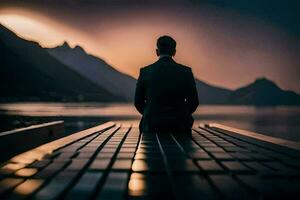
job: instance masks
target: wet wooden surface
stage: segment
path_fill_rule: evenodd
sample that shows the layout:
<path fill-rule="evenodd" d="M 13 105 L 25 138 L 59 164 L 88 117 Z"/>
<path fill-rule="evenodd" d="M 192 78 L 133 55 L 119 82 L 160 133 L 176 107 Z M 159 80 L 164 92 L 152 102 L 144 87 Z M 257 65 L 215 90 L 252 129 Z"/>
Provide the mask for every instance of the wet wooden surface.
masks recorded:
<path fill-rule="evenodd" d="M 20 128 L 9 131 L 1 132 L 0 135 L 0 163 L 18 154 L 36 147 L 42 144 L 55 140 L 64 136 L 64 121 L 54 121 L 52 122 L 44 123 L 36 125 L 32 125 L 24 128 Z"/>
<path fill-rule="evenodd" d="M 283 148 L 265 141 L 261 142 L 254 138 L 234 134 L 227 130 L 214 127 L 195 125 L 192 135 L 188 135 L 177 133 L 162 134 L 158 133 L 147 134 L 139 132 L 136 123 L 110 122 L 49 143 L 19 155 L 4 163 L 0 169 L 1 176 L 0 187 L 1 199 L 105 199 L 243 199 L 294 199 L 299 197 L 300 179 L 300 154 L 296 149 Z"/>

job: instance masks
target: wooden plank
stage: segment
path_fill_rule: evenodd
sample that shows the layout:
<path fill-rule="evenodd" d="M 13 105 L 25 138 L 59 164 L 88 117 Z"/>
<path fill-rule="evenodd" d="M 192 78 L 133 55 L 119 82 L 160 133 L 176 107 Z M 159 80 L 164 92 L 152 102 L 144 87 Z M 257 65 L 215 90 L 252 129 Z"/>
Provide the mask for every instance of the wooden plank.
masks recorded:
<path fill-rule="evenodd" d="M 207 127 L 212 128 L 218 129 L 222 131 L 222 130 L 248 137 L 249 138 L 253 138 L 259 141 L 263 141 L 269 143 L 270 143 L 284 147 L 300 151 L 300 143 L 284 139 L 272 137 L 267 135 L 265 135 L 258 133 L 246 130 L 235 128 L 219 124 L 215 123 L 210 123 L 212 124 L 208 124 Z"/>
<path fill-rule="evenodd" d="M 11 160 L 4 166 L 0 167 L 0 172 L 11 172 L 11 174 L 2 174 L 5 181 L 0 181 L 0 188 L 4 187 L 1 199 L 25 198 L 30 199 L 80 199 L 84 198 L 101 199 L 162 199 L 198 199 L 202 197 L 206 199 L 263 199 L 268 197 L 269 193 L 265 193 L 263 184 L 252 187 L 252 181 L 277 185 L 276 191 L 270 185 L 270 192 L 277 192 L 277 188 L 283 188 L 282 192 L 276 195 L 279 199 L 298 197 L 300 193 L 298 189 L 300 184 L 299 174 L 297 166 L 285 164 L 279 160 L 269 161 L 258 159 L 252 155 L 276 156 L 282 160 L 287 159 L 293 163 L 299 162 L 300 158 L 293 158 L 285 153 L 281 153 L 271 149 L 268 145 L 250 144 L 254 141 L 259 142 L 260 140 L 253 138 L 239 139 L 228 132 L 215 130 L 208 128 L 194 128 L 192 135 L 182 135 L 171 133 L 139 133 L 138 127 L 127 124 L 117 124 L 110 122 L 43 145 L 28 152 L 19 157 L 19 161 Z M 204 153 L 208 156 L 205 160 L 198 156 L 192 157 L 190 153 Z M 33 159 L 41 159 L 29 165 L 23 163 L 27 161 L 32 162 Z M 287 181 L 293 181 L 290 186 Z M 34 187 L 27 187 L 32 183 Z"/>
<path fill-rule="evenodd" d="M 111 122 L 107 122 L 98 126 L 70 135 L 54 141 L 40 146 L 36 148 L 23 153 L 16 156 L 10 159 L 8 162 L 10 162 L 31 163 L 32 161 L 41 159 L 44 155 L 52 153 L 55 150 L 66 145 L 67 144 L 71 143 L 81 138 L 86 137 L 90 135 L 100 131 L 105 130 L 114 126 L 115 126 L 115 123 Z"/>
<path fill-rule="evenodd" d="M 55 140 L 64 136 L 64 121 L 55 121 L 53 122 L 45 123 L 37 125 L 33 125 L 28 127 L 22 128 L 17 129 L 0 133 L 0 153 L 1 151 L 0 159 L 0 163 L 12 157 L 13 156 L 46 143 Z"/>

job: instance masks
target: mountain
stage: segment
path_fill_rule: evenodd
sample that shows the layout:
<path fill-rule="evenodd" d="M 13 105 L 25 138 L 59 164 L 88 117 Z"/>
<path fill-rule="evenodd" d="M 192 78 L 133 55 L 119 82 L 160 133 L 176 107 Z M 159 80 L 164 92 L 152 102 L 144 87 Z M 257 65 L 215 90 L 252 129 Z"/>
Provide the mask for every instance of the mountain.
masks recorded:
<path fill-rule="evenodd" d="M 79 46 L 72 48 L 66 42 L 62 45 L 54 48 L 53 47 L 46 50 L 54 57 L 66 65 L 71 69 L 75 71 L 99 86 L 103 88 L 117 96 L 121 96 L 129 101 L 133 101 L 136 80 L 133 78 L 116 70 L 101 59 L 92 55 L 87 54 L 83 48 Z"/>
<path fill-rule="evenodd" d="M 197 79 L 196 80 L 196 86 L 198 94 L 200 104 L 229 104 L 229 98 L 232 91 L 230 90 L 219 87 L 213 86 L 206 83 Z"/>
<path fill-rule="evenodd" d="M 1 96 L 0 101 L 105 101 L 103 102 L 125 100 L 120 97 L 111 93 L 105 89 L 100 87 L 68 67 L 53 57 L 36 42 L 28 41 L 18 37 L 17 35 L 0 24 L 0 53 L 1 57 L 0 62 L 0 82 Z"/>
<path fill-rule="evenodd" d="M 295 93 L 296 92 L 282 90 L 282 89 L 277 86 L 274 82 L 265 78 L 258 78 L 252 83 L 246 86 L 236 90 L 231 93 L 229 100 L 232 104 L 236 104 L 255 105 L 259 106 L 284 105 L 300 105 L 300 95 Z"/>

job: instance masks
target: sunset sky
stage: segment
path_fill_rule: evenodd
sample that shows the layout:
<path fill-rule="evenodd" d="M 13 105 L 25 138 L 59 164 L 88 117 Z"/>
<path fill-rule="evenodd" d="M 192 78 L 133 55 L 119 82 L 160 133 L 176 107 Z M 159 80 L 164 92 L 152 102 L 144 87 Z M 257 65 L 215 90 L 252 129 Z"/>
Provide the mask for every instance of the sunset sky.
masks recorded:
<path fill-rule="evenodd" d="M 196 77 L 211 84 L 233 89 L 237 88 L 251 82 L 256 78 L 263 76 L 273 80 L 285 89 L 290 89 L 300 93 L 300 30 L 298 6 L 297 1 L 261 0 L 244 1 L 240 0 L 225 1 L 202 1 L 198 0 L 190 1 L 159 1 L 155 0 L 138 1 L 104 0 L 100 1 L 66 0 L 23 1 L 9 0 L 1 0 L 0 5 L 0 22 L 23 38 L 37 41 L 44 47 L 53 47 L 61 44 L 66 40 L 71 46 L 80 45 L 89 53 L 98 56 L 119 70 L 137 78 L 140 67 L 154 62 L 157 58 L 155 54 L 155 44 L 158 36 L 168 34 L 175 38 L 178 44 L 175 59 L 179 62 L 191 66 Z"/>

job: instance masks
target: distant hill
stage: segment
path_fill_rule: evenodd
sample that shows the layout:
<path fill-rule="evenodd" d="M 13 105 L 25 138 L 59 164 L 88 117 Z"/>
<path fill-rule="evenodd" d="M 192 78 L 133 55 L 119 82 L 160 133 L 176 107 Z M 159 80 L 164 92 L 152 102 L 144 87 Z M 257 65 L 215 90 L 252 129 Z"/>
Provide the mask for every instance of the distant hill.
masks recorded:
<path fill-rule="evenodd" d="M 265 78 L 261 78 L 257 79 L 252 83 L 246 86 L 236 90 L 231 93 L 229 100 L 232 104 L 259 105 L 257 106 L 276 105 L 300 105 L 300 95 L 295 93 L 296 92 L 282 90 L 282 89 L 277 86 L 274 82 Z"/>
<path fill-rule="evenodd" d="M 232 91 L 227 89 L 222 88 L 220 87 L 212 86 L 202 81 L 196 79 L 196 84 L 199 100 L 200 104 L 229 104 L 229 98 Z"/>
<path fill-rule="evenodd" d="M 72 48 L 65 42 L 64 44 L 55 48 L 49 48 L 48 52 L 53 56 L 72 69 L 91 81 L 115 95 L 124 97 L 127 101 L 133 101 L 136 80 L 130 76 L 129 76 L 118 71 L 109 65 L 101 59 L 92 55 L 87 54 L 82 47 L 78 46 Z"/>
<path fill-rule="evenodd" d="M 68 67 L 53 57 L 37 43 L 25 40 L 20 38 L 14 33 L 0 24 L 0 53 L 1 57 L 0 62 L 0 84 L 1 92 L 0 101 L 101 101 L 105 102 L 110 101 L 124 101 L 123 98 L 113 94 L 105 89 L 100 87 Z"/>

